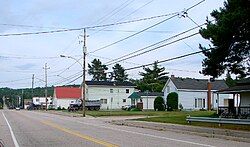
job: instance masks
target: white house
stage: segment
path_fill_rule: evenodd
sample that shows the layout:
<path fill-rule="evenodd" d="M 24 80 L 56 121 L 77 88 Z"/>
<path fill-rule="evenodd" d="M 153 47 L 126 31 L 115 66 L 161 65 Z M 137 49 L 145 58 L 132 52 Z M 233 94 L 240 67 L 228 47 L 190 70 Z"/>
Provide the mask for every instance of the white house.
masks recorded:
<path fill-rule="evenodd" d="M 67 109 L 69 107 L 70 103 L 74 103 L 76 100 L 81 98 L 81 89 L 77 87 L 55 87 L 54 90 L 53 100 L 53 104 L 54 108 L 58 108 L 59 107 Z"/>
<path fill-rule="evenodd" d="M 34 97 L 33 96 L 32 101 L 33 104 L 42 106 L 46 108 L 46 98 L 44 97 Z M 52 107 L 52 102 L 53 98 L 51 97 L 47 97 L 47 108 Z"/>
<path fill-rule="evenodd" d="M 107 81 L 86 81 L 86 99 L 91 100 L 100 100 L 101 102 L 101 109 L 121 109 L 122 107 L 123 106 L 131 104 L 131 102 L 129 98 L 127 97 L 130 95 L 135 91 L 135 87 L 137 87 L 132 83 L 127 81 L 123 82 Z"/>
<path fill-rule="evenodd" d="M 179 106 L 182 105 L 184 110 L 185 109 L 207 109 L 208 102 L 208 80 L 204 79 L 200 79 L 182 78 L 171 76 L 166 83 L 162 91 L 163 93 L 164 91 L 164 100 L 167 101 L 167 97 L 169 93 L 174 92 L 178 93 L 178 100 Z M 214 109 L 218 108 L 217 103 L 217 95 L 216 91 L 228 88 L 224 80 L 216 80 L 212 82 L 209 82 L 211 85 L 211 107 Z M 220 104 L 224 103 L 224 99 L 230 99 L 230 94 L 220 95 Z"/>

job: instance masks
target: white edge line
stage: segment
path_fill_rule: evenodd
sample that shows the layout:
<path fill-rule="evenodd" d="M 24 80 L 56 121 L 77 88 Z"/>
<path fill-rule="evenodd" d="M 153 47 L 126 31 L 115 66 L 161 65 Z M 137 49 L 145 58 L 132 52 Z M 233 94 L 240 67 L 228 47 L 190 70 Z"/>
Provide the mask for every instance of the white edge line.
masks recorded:
<path fill-rule="evenodd" d="M 13 142 L 14 142 L 15 147 L 19 147 L 19 145 L 14 134 L 10 125 L 8 121 L 3 112 L 2 113 L 2 114 L 9 128 Z"/>

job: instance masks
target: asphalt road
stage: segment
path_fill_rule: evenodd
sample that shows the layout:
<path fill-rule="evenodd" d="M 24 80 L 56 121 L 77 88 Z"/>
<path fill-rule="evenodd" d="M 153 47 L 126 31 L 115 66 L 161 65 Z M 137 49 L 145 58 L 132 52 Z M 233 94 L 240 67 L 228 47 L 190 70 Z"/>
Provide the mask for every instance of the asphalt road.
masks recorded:
<path fill-rule="evenodd" d="M 104 146 L 110 147 L 113 146 L 136 147 L 166 147 L 202 146 L 210 147 L 214 146 L 223 147 L 228 147 L 232 146 L 237 147 L 249 147 L 250 143 L 241 142 L 212 138 L 198 136 L 186 134 L 177 133 L 169 131 L 159 131 L 147 129 L 113 125 L 104 121 L 110 120 L 106 118 L 91 118 L 71 117 L 52 114 L 33 111 L 27 111 L 23 110 L 19 111 L 13 110 L 0 110 L 0 141 L 2 140 L 6 147 L 44 147 L 48 146 L 57 147 L 76 147 L 80 146 L 84 147 L 91 146 L 89 147 Z"/>

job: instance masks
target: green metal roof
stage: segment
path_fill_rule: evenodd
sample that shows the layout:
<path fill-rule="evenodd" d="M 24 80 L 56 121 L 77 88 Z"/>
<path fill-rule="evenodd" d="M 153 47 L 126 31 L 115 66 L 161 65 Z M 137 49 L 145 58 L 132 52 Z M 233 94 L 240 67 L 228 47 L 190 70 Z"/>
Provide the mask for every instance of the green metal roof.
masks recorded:
<path fill-rule="evenodd" d="M 140 99 L 141 97 L 138 93 L 134 92 L 127 98 L 136 99 Z"/>

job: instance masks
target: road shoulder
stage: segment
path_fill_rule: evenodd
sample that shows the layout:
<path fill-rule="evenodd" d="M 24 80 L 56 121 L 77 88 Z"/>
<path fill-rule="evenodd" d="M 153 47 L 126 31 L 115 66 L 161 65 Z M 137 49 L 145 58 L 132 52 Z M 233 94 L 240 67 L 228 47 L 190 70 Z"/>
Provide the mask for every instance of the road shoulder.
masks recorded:
<path fill-rule="evenodd" d="M 165 123 L 147 122 L 143 121 L 127 120 L 113 120 L 107 122 L 110 123 L 117 125 L 129 126 L 134 127 L 151 129 L 161 131 L 169 131 L 186 134 L 198 135 L 200 136 L 212 138 L 217 138 L 229 140 L 244 142 L 246 142 L 250 143 L 250 139 L 249 141 L 250 136 L 250 132 L 233 130 L 225 129 L 212 128 L 204 127 L 193 126 L 183 125 L 173 124 Z"/>

